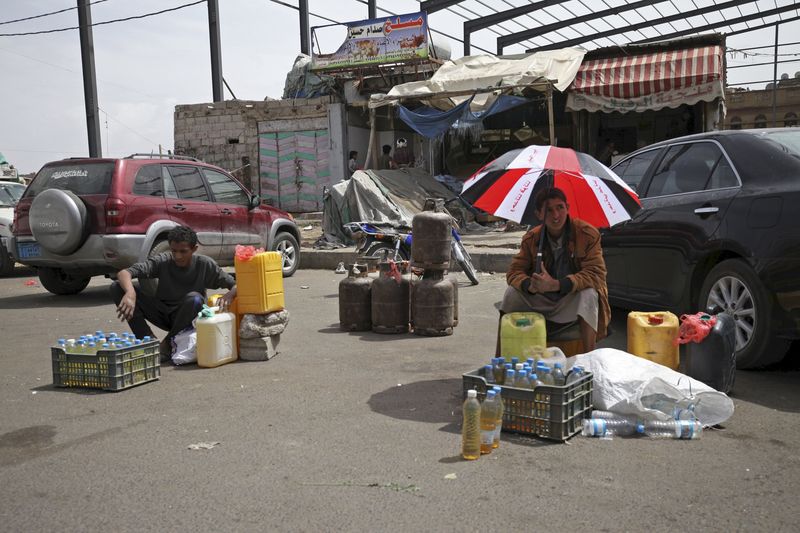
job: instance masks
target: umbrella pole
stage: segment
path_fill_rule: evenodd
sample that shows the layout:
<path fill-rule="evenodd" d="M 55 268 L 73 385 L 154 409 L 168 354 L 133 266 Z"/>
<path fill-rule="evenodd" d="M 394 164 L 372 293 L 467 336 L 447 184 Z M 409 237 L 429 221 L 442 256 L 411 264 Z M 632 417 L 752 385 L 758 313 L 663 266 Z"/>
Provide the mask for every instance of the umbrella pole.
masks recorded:
<path fill-rule="evenodd" d="M 536 259 L 535 262 L 534 273 L 542 273 L 543 249 L 545 244 L 547 236 L 547 229 L 543 222 L 540 240 L 537 249 Z"/>
<path fill-rule="evenodd" d="M 549 130 L 550 145 L 555 146 L 554 116 L 553 105 L 553 92 L 552 83 L 548 82 L 547 89 L 547 104 L 548 108 Z"/>

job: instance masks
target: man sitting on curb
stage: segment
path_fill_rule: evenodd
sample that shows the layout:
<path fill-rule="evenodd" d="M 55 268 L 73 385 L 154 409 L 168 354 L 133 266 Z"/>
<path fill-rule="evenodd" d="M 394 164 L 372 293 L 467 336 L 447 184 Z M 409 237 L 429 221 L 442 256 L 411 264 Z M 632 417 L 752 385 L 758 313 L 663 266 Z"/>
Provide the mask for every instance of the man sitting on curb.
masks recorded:
<path fill-rule="evenodd" d="M 110 291 L 117 308 L 119 318 L 127 321 L 132 332 L 139 338 L 146 336 L 155 337 L 147 321 L 168 332 L 160 344 L 161 362 L 169 361 L 171 354 L 171 340 L 177 333 L 190 326 L 205 302 L 206 289 L 226 288 L 230 290 L 220 299 L 220 307 L 228 308 L 236 294 L 236 286 L 234 278 L 219 267 L 212 258 L 195 253 L 198 247 L 198 237 L 190 227 L 178 226 L 169 231 L 167 238 L 171 252 L 160 254 L 118 272 L 116 281 L 111 284 Z M 155 296 L 148 295 L 131 282 L 135 279 L 158 279 L 159 283 Z"/>
<path fill-rule="evenodd" d="M 537 216 L 542 222 L 524 235 L 519 252 L 513 259 L 507 275 L 507 288 L 500 307 L 500 315 L 513 312 L 539 312 L 546 320 L 559 324 L 568 324 L 578 321 L 584 352 L 595 350 L 597 340 L 605 338 L 610 317 L 606 279 L 606 268 L 602 253 L 600 233 L 595 227 L 579 219 L 569 217 L 569 209 L 564 192 L 557 188 L 547 188 L 538 192 L 534 200 Z M 537 254 L 542 251 L 540 270 L 536 272 Z M 497 355 L 500 355 L 500 329 L 498 325 Z"/>

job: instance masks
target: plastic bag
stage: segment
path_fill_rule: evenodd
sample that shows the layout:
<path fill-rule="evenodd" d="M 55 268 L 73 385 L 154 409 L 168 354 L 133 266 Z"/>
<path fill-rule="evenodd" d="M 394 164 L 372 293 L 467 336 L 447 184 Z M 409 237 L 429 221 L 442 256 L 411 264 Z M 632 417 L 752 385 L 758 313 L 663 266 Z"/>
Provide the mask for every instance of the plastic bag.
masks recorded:
<path fill-rule="evenodd" d="M 196 328 L 191 327 L 183 330 L 173 337 L 172 342 L 172 363 L 178 366 L 191 363 L 195 363 L 197 360 L 196 348 L 197 338 Z"/>
<path fill-rule="evenodd" d="M 264 248 L 256 248 L 250 245 L 236 245 L 235 250 L 235 256 L 237 260 L 244 261 L 248 261 L 258 254 L 264 252 Z"/>
<path fill-rule="evenodd" d="M 690 342 L 701 343 L 707 336 L 716 323 L 716 317 L 703 312 L 700 312 L 693 315 L 683 314 L 680 318 L 679 336 L 674 340 L 674 345 L 682 344 L 686 344 Z"/>
<path fill-rule="evenodd" d="M 727 395 L 685 375 L 666 367 L 623 351 L 609 348 L 602 348 L 570 358 L 572 363 L 580 365 L 594 374 L 594 390 L 592 399 L 595 408 L 622 414 L 630 414 L 644 419 L 667 420 L 673 418 L 672 409 L 665 409 L 666 403 L 678 407 L 692 404 L 695 417 L 706 427 L 722 423 L 731 417 L 734 411 L 733 402 Z"/>

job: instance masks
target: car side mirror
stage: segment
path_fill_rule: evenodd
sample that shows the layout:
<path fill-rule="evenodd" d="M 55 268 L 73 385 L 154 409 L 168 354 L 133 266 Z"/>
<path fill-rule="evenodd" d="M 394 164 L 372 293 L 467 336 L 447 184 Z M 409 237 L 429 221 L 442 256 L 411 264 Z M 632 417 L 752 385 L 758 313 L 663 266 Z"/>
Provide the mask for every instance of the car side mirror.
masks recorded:
<path fill-rule="evenodd" d="M 254 195 L 250 197 L 249 205 L 249 209 L 252 210 L 260 206 L 261 204 L 261 199 L 259 195 Z"/>

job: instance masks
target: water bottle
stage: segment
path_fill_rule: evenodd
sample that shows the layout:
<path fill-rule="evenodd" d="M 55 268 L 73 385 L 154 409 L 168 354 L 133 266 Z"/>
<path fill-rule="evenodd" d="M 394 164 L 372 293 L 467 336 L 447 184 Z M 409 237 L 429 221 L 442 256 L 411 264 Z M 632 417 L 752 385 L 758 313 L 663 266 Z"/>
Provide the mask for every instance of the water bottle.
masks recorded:
<path fill-rule="evenodd" d="M 502 398 L 501 391 L 503 390 L 498 386 L 494 386 L 493 389 L 496 394 L 495 397 L 497 404 L 496 416 L 497 415 L 492 447 L 497 449 L 499 446 L 503 420 L 503 416 L 505 408 L 505 404 Z"/>
<path fill-rule="evenodd" d="M 541 363 L 537 369 L 537 373 L 542 384 L 545 385 L 554 385 L 555 383 L 549 367 L 545 364 Z"/>
<path fill-rule="evenodd" d="M 640 425 L 639 432 L 651 438 L 658 439 L 697 439 L 701 437 L 702 433 L 702 424 L 694 420 L 669 420 L 665 421 L 657 420 L 652 420 Z"/>
<path fill-rule="evenodd" d="M 89 342 L 86 349 L 86 354 L 93 355 L 97 354 L 97 350 L 96 343 L 94 342 Z"/>
<path fill-rule="evenodd" d="M 57 347 L 60 348 L 66 352 L 66 339 L 62 338 L 58 338 L 60 339 L 57 339 Z"/>
<path fill-rule="evenodd" d="M 530 388 L 529 380 L 528 375 L 524 370 L 520 369 L 516 374 L 514 387 L 526 389 Z"/>
<path fill-rule="evenodd" d="M 660 394 L 654 394 L 642 398 L 642 403 L 645 407 L 662 412 L 675 419 L 692 420 L 696 419 L 695 412 L 695 405 L 692 400 L 685 398 L 679 400 Z"/>
<path fill-rule="evenodd" d="M 504 379 L 505 361 L 503 357 L 498 357 L 493 360 L 494 369 L 493 367 L 494 375 L 494 379 L 496 383 L 503 383 Z"/>
<path fill-rule="evenodd" d="M 497 403 L 495 399 L 496 394 L 493 389 L 487 391 L 486 398 L 481 406 L 480 419 L 481 438 L 480 449 L 480 454 L 488 454 L 492 452 L 497 418 L 496 409 Z"/>
<path fill-rule="evenodd" d="M 571 370 L 566 379 L 566 384 L 568 385 L 579 380 L 583 377 L 583 368 L 579 366 L 574 366 Z"/>
<path fill-rule="evenodd" d="M 534 367 L 535 365 L 535 359 L 531 357 L 529 357 L 526 361 L 526 363 L 529 365 L 527 366 Z"/>
<path fill-rule="evenodd" d="M 507 386 L 511 387 L 515 386 L 516 380 L 515 371 L 512 369 L 507 368 L 506 371 L 504 385 Z"/>
<path fill-rule="evenodd" d="M 462 423 L 462 457 L 467 460 L 477 460 L 480 456 L 481 441 L 480 418 L 481 406 L 477 399 L 477 391 L 473 389 L 467 392 L 467 398 L 463 404 L 462 409 L 463 418 Z"/>
<path fill-rule="evenodd" d="M 638 430 L 637 424 L 626 420 L 593 418 L 583 420 L 582 436 L 594 436 L 599 437 L 615 435 L 626 436 L 636 434 Z"/>
<path fill-rule="evenodd" d="M 554 383 L 554 385 L 558 386 L 562 386 L 566 384 L 566 379 L 562 367 L 561 363 L 554 363 L 553 368 L 552 376 Z"/>
<path fill-rule="evenodd" d="M 515 356 L 511 358 L 511 363 L 513 368 L 516 369 L 516 366 L 519 362 L 519 358 Z"/>
<path fill-rule="evenodd" d="M 487 383 L 490 384 L 494 384 L 495 382 L 494 374 L 494 370 L 492 365 L 485 365 L 484 370 L 484 377 Z"/>

